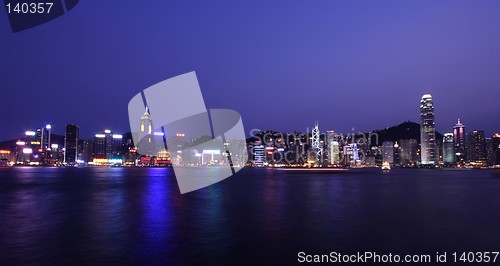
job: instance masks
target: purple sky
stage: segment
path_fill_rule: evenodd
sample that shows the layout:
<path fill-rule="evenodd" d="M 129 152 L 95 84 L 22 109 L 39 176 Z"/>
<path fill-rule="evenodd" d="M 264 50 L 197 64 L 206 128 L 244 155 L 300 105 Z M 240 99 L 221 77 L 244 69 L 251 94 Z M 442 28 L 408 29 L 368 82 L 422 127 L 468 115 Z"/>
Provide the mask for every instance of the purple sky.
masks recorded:
<path fill-rule="evenodd" d="M 83 137 L 88 137 L 108 127 L 119 133 L 129 131 L 127 105 L 131 97 L 151 85 L 168 78 L 191 71 L 196 71 L 208 108 L 231 108 L 240 112 L 247 132 L 254 128 L 287 131 L 304 130 L 318 120 L 322 131 L 333 130 L 340 132 L 365 131 L 395 125 L 407 120 L 419 122 L 419 99 L 425 93 L 432 93 L 435 102 L 437 131 L 450 131 L 459 116 L 468 130 L 479 129 L 490 135 L 500 130 L 497 116 L 500 110 L 500 1 L 246 1 L 198 1 L 119 1 L 119 6 L 107 1 L 81 1 L 72 11 L 58 19 L 34 28 L 14 34 L 10 31 L 5 9 L 0 9 L 0 73 L 1 105 L 0 140 L 18 137 L 26 131 L 51 122 L 55 133 L 62 134 L 65 123 L 79 123 Z"/>

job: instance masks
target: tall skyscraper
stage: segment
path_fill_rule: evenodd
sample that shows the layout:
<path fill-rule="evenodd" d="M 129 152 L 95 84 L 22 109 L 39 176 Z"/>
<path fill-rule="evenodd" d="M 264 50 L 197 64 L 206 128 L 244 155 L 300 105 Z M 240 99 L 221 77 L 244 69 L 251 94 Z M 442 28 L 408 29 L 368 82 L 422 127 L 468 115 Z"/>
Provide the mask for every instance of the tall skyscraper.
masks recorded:
<path fill-rule="evenodd" d="M 452 133 L 446 133 L 444 134 L 443 143 L 443 162 L 445 165 L 449 165 L 454 163 L 455 161 L 455 155 L 454 138 L 454 134 Z"/>
<path fill-rule="evenodd" d="M 465 127 L 461 122 L 459 117 L 457 124 L 454 127 L 453 131 L 453 135 L 454 149 L 456 161 L 457 163 L 462 164 L 465 162 L 466 158 L 466 142 Z"/>
<path fill-rule="evenodd" d="M 394 162 L 393 160 L 394 152 L 394 142 L 390 141 L 384 141 L 382 145 L 382 152 L 383 162 L 387 162 L 391 164 L 395 163 Z"/>
<path fill-rule="evenodd" d="M 330 164 L 339 164 L 340 162 L 340 151 L 339 142 L 334 140 L 331 140 L 330 145 L 330 155 L 329 153 Z"/>
<path fill-rule="evenodd" d="M 148 142 L 151 142 L 151 135 L 153 130 L 152 127 L 152 119 L 148 108 L 147 106 L 144 113 L 141 117 L 140 134 L 139 139 L 141 139 L 145 137 L 146 136 L 148 136 Z"/>
<path fill-rule="evenodd" d="M 64 163 L 68 164 L 72 164 L 76 162 L 78 153 L 79 128 L 77 125 L 68 124 L 65 128 L 65 145 L 64 143 L 65 148 L 64 155 Z"/>
<path fill-rule="evenodd" d="M 494 151 L 494 161 L 495 165 L 499 165 L 500 167 L 500 133 L 496 133 L 492 138 L 493 147 Z"/>
<path fill-rule="evenodd" d="M 332 158 L 331 150 L 332 142 L 335 141 L 336 141 L 336 135 L 334 131 L 332 130 L 327 130 L 325 136 L 325 149 L 324 147 L 325 153 L 325 157 L 326 155 L 328 159 L 328 163 L 332 163 Z"/>
<path fill-rule="evenodd" d="M 118 134 L 112 134 L 111 130 L 106 129 L 102 134 L 96 134 L 94 138 L 94 146 L 93 150 L 94 158 L 103 159 L 121 158 L 123 155 L 123 136 Z"/>
<path fill-rule="evenodd" d="M 486 142 L 484 134 L 484 131 L 473 130 L 473 131 L 468 134 L 467 135 L 467 158 L 469 162 L 477 164 L 485 164 L 486 162 Z"/>
<path fill-rule="evenodd" d="M 260 167 L 264 165 L 265 159 L 265 148 L 261 141 L 256 141 L 253 146 L 252 148 L 253 152 L 253 164 Z"/>
<path fill-rule="evenodd" d="M 414 139 L 404 139 L 399 141 L 400 144 L 401 164 L 406 165 L 414 165 L 417 161 L 417 152 L 418 148 L 417 141 Z"/>
<path fill-rule="evenodd" d="M 494 147 L 492 138 L 485 138 L 486 150 L 486 161 L 488 166 L 490 166 L 495 165 L 494 159 L 495 161 L 494 154 Z"/>
<path fill-rule="evenodd" d="M 310 154 L 313 155 L 311 154 L 315 153 L 315 161 L 318 162 L 322 160 L 322 148 L 320 145 L 320 133 L 317 121 L 312 131 L 312 142 Z"/>
<path fill-rule="evenodd" d="M 420 104 L 421 130 L 421 164 L 426 165 L 431 165 L 436 164 L 437 160 L 436 145 L 435 122 L 434 121 L 434 109 L 432 97 L 429 93 L 422 96 Z"/>
<path fill-rule="evenodd" d="M 398 143 L 399 142 L 395 142 L 393 149 L 393 161 L 394 165 L 401 165 L 401 148 Z"/>

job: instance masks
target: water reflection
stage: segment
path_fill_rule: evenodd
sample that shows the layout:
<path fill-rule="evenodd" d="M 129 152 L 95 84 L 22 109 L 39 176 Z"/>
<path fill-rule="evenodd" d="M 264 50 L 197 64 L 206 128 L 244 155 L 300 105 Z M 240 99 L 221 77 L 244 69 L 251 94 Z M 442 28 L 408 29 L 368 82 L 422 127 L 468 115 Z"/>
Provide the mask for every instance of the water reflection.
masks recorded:
<path fill-rule="evenodd" d="M 294 262 L 282 258 L 296 258 L 297 250 L 321 251 L 325 249 L 343 251 L 368 250 L 422 252 L 426 250 L 493 250 L 498 247 L 500 216 L 500 179 L 493 178 L 490 171 L 451 172 L 395 169 L 383 175 L 378 172 L 325 175 L 289 175 L 263 169 L 242 170 L 238 175 L 203 189 L 181 195 L 176 180 L 171 169 L 151 168 L 5 168 L 0 169 L 0 257 L 4 265 L 33 264 L 163 264 L 167 265 L 224 263 L 235 264 L 242 261 L 251 264 Z"/>

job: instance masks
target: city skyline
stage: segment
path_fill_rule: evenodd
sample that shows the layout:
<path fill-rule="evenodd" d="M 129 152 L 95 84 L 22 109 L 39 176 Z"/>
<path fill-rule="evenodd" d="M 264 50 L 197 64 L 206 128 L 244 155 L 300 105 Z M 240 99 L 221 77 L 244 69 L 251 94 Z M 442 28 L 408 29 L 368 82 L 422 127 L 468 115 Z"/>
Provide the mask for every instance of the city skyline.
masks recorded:
<path fill-rule="evenodd" d="M 15 116 L 5 115 L 0 130 L 0 140 L 17 137 L 17 128 L 28 129 L 51 123 L 60 135 L 66 123 L 79 124 L 81 136 L 88 137 L 100 129 L 112 128 L 120 132 L 128 132 L 127 104 L 131 97 L 150 85 L 174 76 L 196 70 L 208 108 L 226 107 L 240 112 L 247 128 L 275 129 L 282 131 L 302 130 L 316 120 L 340 132 L 365 131 L 397 124 L 402 121 L 419 121 L 419 113 L 413 107 L 418 97 L 425 93 L 433 94 L 436 108 L 437 131 L 444 132 L 460 117 L 470 129 L 482 129 L 489 135 L 495 133 L 497 125 L 491 124 L 490 117 L 500 111 L 496 100 L 500 95 L 498 74 L 500 58 L 500 35 L 494 26 L 500 23 L 500 3 L 495 1 L 473 3 L 469 1 L 407 2 L 403 5 L 396 1 L 371 2 L 365 1 L 355 3 L 326 1 L 311 3 L 205 3 L 194 4 L 181 2 L 144 3 L 139 9 L 148 10 L 148 17 L 140 16 L 135 2 L 121 2 L 122 12 L 113 12 L 112 6 L 95 7 L 91 2 L 80 3 L 75 9 L 58 19 L 22 32 L 12 33 L 7 23 L 0 23 L 0 55 L 3 59 L 0 65 L 2 98 L 0 113 L 9 114 L 15 111 Z M 0 21 L 7 21 L 5 11 L 0 11 Z"/>
<path fill-rule="evenodd" d="M 459 118 L 452 132 L 444 132 L 438 135 L 435 129 L 433 96 L 425 93 L 421 98 L 420 107 L 421 124 L 407 122 L 391 128 L 403 127 L 403 135 L 379 138 L 379 130 L 361 133 L 354 132 L 345 134 L 331 130 L 320 130 L 317 120 L 311 131 L 287 133 L 274 131 L 254 131 L 251 137 L 245 140 L 227 140 L 218 145 L 235 148 L 233 162 L 238 158 L 238 166 L 248 162 L 255 166 L 280 165 L 339 166 L 337 165 L 374 166 L 383 164 L 407 167 L 421 166 L 426 167 L 444 166 L 449 167 L 484 167 L 499 164 L 500 156 L 499 133 L 488 138 L 482 130 L 473 130 L 468 133 Z M 12 163 L 36 165 L 74 165 L 90 163 L 94 165 L 121 164 L 132 165 L 170 165 L 174 162 L 180 164 L 196 165 L 229 163 L 220 149 L 214 149 L 212 145 L 199 144 L 206 142 L 211 136 L 191 136 L 182 132 L 154 131 L 152 123 L 152 117 L 147 105 L 141 115 L 134 133 L 142 135 L 140 143 L 135 143 L 130 132 L 128 138 L 109 129 L 95 135 L 93 140 L 79 139 L 79 125 L 66 124 L 63 141 L 50 141 L 55 137 L 52 133 L 53 127 L 49 124 L 34 131 L 26 131 L 25 136 L 17 139 L 14 146 L 12 142 L 9 149 L 2 150 L 2 160 Z M 252 155 L 246 162 L 242 154 Z M 419 128 L 417 137 L 414 129 L 416 124 Z M 191 143 L 198 143 L 195 150 Z M 416 145 L 420 139 L 420 148 Z"/>
<path fill-rule="evenodd" d="M 51 123 L 47 123 L 32 127 L 22 127 L 25 129 L 19 130 L 9 130 L 14 137 L 10 139 L 0 139 L 0 142 L 5 141 L 14 140 L 22 137 L 24 133 L 43 128 L 48 126 L 53 134 L 64 136 L 66 126 L 71 125 L 78 125 L 80 124 L 68 122 L 61 126 L 55 126 Z M 407 120 L 396 122 L 395 124 L 383 126 L 366 130 L 359 130 L 352 128 L 345 132 L 339 131 L 338 132 L 334 126 L 327 126 L 325 132 L 328 130 L 333 130 L 338 133 L 349 134 L 355 134 L 359 132 L 370 132 L 380 130 L 406 122 L 413 122 L 422 125 L 422 110 L 420 110 L 420 116 L 418 120 Z M 274 128 L 258 128 L 246 129 L 247 137 L 251 137 L 256 133 L 265 131 L 292 132 L 311 132 L 314 128 L 309 125 L 302 129 L 296 129 L 288 131 Z M 456 132 L 453 134 L 458 134 L 457 128 L 464 128 L 465 126 L 461 123 L 462 119 L 458 117 L 458 122 L 452 126 L 445 127 L 443 126 L 434 125 L 436 131 L 442 134 L 453 132 Z M 101 132 L 112 129 L 112 127 L 104 127 L 100 129 L 89 129 L 85 130 L 91 134 L 82 136 L 80 132 L 81 139 L 90 139 L 94 137 L 97 132 Z M 490 128 L 496 128 L 492 132 L 488 132 L 482 128 L 475 128 L 467 127 L 470 131 L 477 130 L 485 132 L 485 136 L 492 136 L 499 133 L 500 129 L 494 123 L 490 123 Z M 434 99 L 430 94 L 424 94 L 420 102 L 422 106 L 423 97 L 430 96 L 430 99 L 432 107 L 432 119 L 434 122 L 434 104 L 432 103 Z M 130 127 L 124 131 L 116 130 L 122 134 L 130 133 Z M 442 130 L 438 130 L 438 128 L 445 128 Z M 146 108 L 145 116 L 148 112 Z M 467 122 L 467 126 L 471 123 Z M 462 143 L 464 137 L 462 135 Z M 315 123 L 318 123 L 317 119 Z M 453 123 L 450 123 L 451 126 Z"/>

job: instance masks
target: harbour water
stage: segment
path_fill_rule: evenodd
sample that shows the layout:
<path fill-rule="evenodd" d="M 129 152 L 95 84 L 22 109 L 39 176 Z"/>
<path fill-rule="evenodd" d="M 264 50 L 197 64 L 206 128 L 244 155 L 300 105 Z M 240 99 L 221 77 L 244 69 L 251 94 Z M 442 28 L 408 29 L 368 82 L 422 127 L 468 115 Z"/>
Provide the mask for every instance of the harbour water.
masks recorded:
<path fill-rule="evenodd" d="M 394 169 L 388 173 L 377 169 L 330 173 L 302 173 L 251 168 L 242 170 L 234 176 L 207 188 L 181 195 L 172 170 L 167 168 L 70 168 L 10 167 L 0 169 L 0 265 L 27 264 L 53 265 L 58 264 L 93 264 L 204 265 L 219 264 L 242 265 L 270 264 L 275 265 L 296 263 L 298 251 L 310 254 L 347 253 L 370 251 L 398 254 L 433 254 L 437 252 L 486 251 L 500 251 L 500 175 L 493 170 L 448 171 L 435 169 Z"/>

